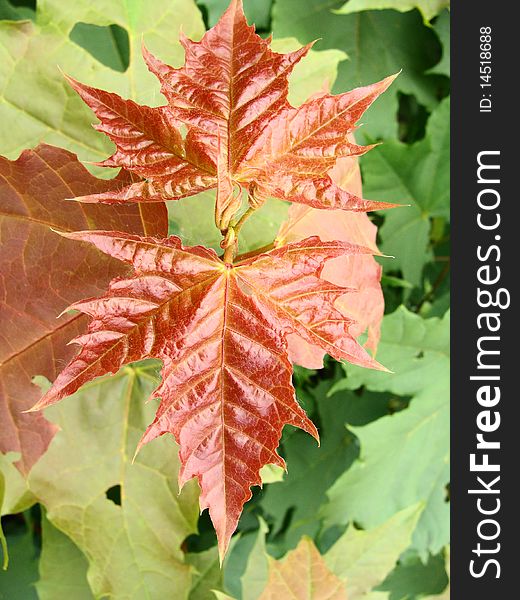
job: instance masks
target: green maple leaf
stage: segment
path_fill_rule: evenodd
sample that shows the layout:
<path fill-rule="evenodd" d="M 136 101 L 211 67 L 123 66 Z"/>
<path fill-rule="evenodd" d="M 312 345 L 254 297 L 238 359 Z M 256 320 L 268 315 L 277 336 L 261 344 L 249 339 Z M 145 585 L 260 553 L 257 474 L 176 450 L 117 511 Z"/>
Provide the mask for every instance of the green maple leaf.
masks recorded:
<path fill-rule="evenodd" d="M 388 200 L 411 205 L 386 213 L 384 224 L 380 230 L 382 252 L 397 258 L 384 264 L 392 271 L 400 269 L 405 279 L 412 284 L 419 285 L 423 268 L 433 256 L 428 248 L 431 226 L 430 218 L 439 217 L 449 220 L 449 196 L 450 182 L 449 163 L 450 141 L 450 98 L 443 101 L 430 117 L 425 138 L 411 146 L 395 140 L 389 140 L 364 156 L 361 162 L 364 178 L 364 192 L 367 197 L 379 200 Z"/>
<path fill-rule="evenodd" d="M 413 552 L 406 552 L 401 558 L 398 565 L 378 588 L 389 594 L 388 600 L 449 600 L 448 576 L 446 571 L 444 559 L 441 554 L 423 560 Z M 447 597 L 443 591 L 447 592 Z"/>
<path fill-rule="evenodd" d="M 390 9 L 402 12 L 406 12 L 417 8 L 421 13 L 426 21 L 430 21 L 434 17 L 439 14 L 442 10 L 450 5 L 450 0 L 349 0 L 349 2 L 340 8 L 337 12 L 339 14 L 348 14 L 368 10 L 377 10 Z"/>
<path fill-rule="evenodd" d="M 0 21 L 0 121 L 11 124 L 0 133 L 0 154 L 14 159 L 25 148 L 34 146 L 43 141 L 74 151 L 83 160 L 101 160 L 109 154 L 112 147 L 105 137 L 91 129 L 92 116 L 90 111 L 65 81 L 59 68 L 88 84 L 94 84 L 140 102 L 152 105 L 164 103 L 156 80 L 148 71 L 141 57 L 141 43 L 144 38 L 148 47 L 170 63 L 178 66 L 182 63 L 184 52 L 178 40 L 181 23 L 184 34 L 195 39 L 203 34 L 204 28 L 199 10 L 192 0 L 157 0 L 145 3 L 140 0 L 103 0 L 99 1 L 79 0 L 64 5 L 60 0 L 38 1 L 35 24 L 29 21 Z M 69 37 L 77 22 L 102 26 L 117 25 L 128 32 L 130 57 L 128 70 L 124 73 L 116 71 L 102 64 Z"/>
<path fill-rule="evenodd" d="M 335 389 L 356 389 L 362 385 L 373 391 L 390 391 L 396 395 L 413 397 L 409 408 L 378 420 L 363 427 L 352 428 L 361 444 L 360 459 L 336 481 L 327 493 L 330 502 L 323 507 L 322 514 L 329 525 L 339 524 L 354 520 L 364 527 L 375 527 L 396 512 L 416 502 L 427 502 L 414 534 L 413 545 L 424 557 L 428 552 L 437 553 L 449 540 L 449 505 L 446 501 L 445 487 L 449 479 L 449 462 L 448 457 L 449 437 L 449 316 L 425 320 L 403 308 L 384 318 L 378 356 L 394 373 L 382 374 L 346 367 L 348 377 L 336 385 Z"/>
<path fill-rule="evenodd" d="M 132 459 L 144 425 L 157 407 L 141 403 L 156 385 L 156 364 L 152 362 L 124 369 L 115 376 L 102 378 L 84 387 L 66 402 L 46 411 L 46 416 L 60 427 L 47 452 L 32 469 L 29 478 L 29 486 L 39 502 L 43 504 L 52 525 L 68 536 L 89 561 L 88 580 L 94 597 L 109 595 L 126 598 L 161 597 L 188 598 L 191 582 L 191 568 L 186 562 L 180 545 L 188 535 L 195 532 L 198 515 L 197 486 L 192 482 L 178 495 L 177 477 L 179 465 L 177 447 L 171 438 L 164 437 L 140 452 L 132 464 Z M 121 504 L 117 505 L 107 495 L 107 491 L 120 485 Z"/>
<path fill-rule="evenodd" d="M 400 555 L 408 546 L 419 517 L 423 509 L 422 505 L 418 503 L 397 513 L 378 527 L 368 530 L 358 530 L 352 524 L 325 555 L 325 560 L 330 569 L 342 579 L 346 581 L 349 600 L 367 600 L 374 594 L 372 590 L 382 582 L 395 565 Z"/>
<path fill-rule="evenodd" d="M 331 12 L 345 4 L 342 0 L 335 2 L 328 0 L 306 0 L 305 10 L 301 10 L 301 0 L 277 0 L 273 8 L 272 26 L 275 36 L 294 36 L 303 44 L 320 38 L 317 48 L 336 48 L 345 52 L 350 59 L 340 65 L 338 78 L 334 90 L 339 92 L 380 79 L 387 73 L 402 71 L 392 88 L 374 105 L 367 112 L 363 120 L 366 124 L 360 128 L 357 137 L 360 142 L 366 142 L 363 136 L 367 134 L 376 139 L 397 137 L 398 92 L 415 95 L 420 103 L 432 110 L 438 104 L 437 95 L 438 78 L 425 73 L 439 61 L 441 50 L 439 41 L 431 28 L 425 26 L 419 14 L 415 12 L 399 13 L 395 11 L 367 11 L 346 15 L 338 15 Z"/>

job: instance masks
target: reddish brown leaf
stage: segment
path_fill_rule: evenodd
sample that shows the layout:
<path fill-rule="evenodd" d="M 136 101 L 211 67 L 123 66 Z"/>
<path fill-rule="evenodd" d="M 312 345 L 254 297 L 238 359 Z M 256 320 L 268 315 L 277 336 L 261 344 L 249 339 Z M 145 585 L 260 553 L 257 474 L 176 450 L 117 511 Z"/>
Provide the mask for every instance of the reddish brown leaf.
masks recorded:
<path fill-rule="evenodd" d="M 270 196 L 323 209 L 366 211 L 395 206 L 363 199 L 338 187 L 328 173 L 339 158 L 360 155 L 372 148 L 355 145 L 348 138 L 365 109 L 391 84 L 395 76 L 389 77 L 378 83 L 339 95 L 320 94 L 295 109 L 288 103 L 288 78 L 294 67 L 309 50 L 310 45 L 288 54 L 273 53 L 269 48 L 270 40 L 264 40 L 246 23 L 241 0 L 233 0 L 220 20 L 198 43 L 182 37 L 186 55 L 185 66 L 176 69 L 164 64 L 144 49 L 144 56 L 149 68 L 159 79 L 169 105 L 157 108 L 139 106 L 133 102 L 70 80 L 73 86 L 102 122 L 96 127 L 116 142 L 117 152 L 103 164 L 110 166 L 123 166 L 146 179 L 114 195 L 80 198 L 89 202 L 138 202 L 181 198 L 213 187 L 217 188 L 215 217 L 217 226 L 225 233 L 240 207 L 239 190 L 248 190 L 251 205 L 257 207 Z M 177 128 L 181 123 L 188 129 L 184 140 Z"/>
<path fill-rule="evenodd" d="M 346 584 L 334 574 L 328 567 L 320 554 L 311 539 L 304 536 L 296 548 L 290 552 L 281 560 L 275 560 L 269 557 L 269 578 L 266 586 L 260 596 L 259 600 L 278 600 L 289 598 L 296 600 L 347 600 Z"/>
<path fill-rule="evenodd" d="M 380 282 L 382 269 L 373 256 L 365 255 L 337 257 L 326 264 L 322 274 L 323 278 L 340 286 L 348 285 L 357 291 L 338 298 L 336 308 L 356 322 L 349 331 L 356 337 L 367 330 L 368 336 L 365 346 L 375 354 L 379 340 L 381 322 L 384 312 L 384 299 Z M 343 211 L 322 211 L 308 207 L 295 205 L 290 208 L 288 221 L 281 226 L 277 242 L 281 244 L 297 241 L 314 234 L 318 234 L 323 241 L 340 240 L 360 245 L 372 249 L 377 255 L 376 236 L 376 228 L 366 214 Z M 311 369 L 321 368 L 323 364 L 324 350 L 318 346 L 309 344 L 294 334 L 288 337 L 289 355 L 292 362 Z M 358 195 L 361 195 L 361 178 L 356 158 L 344 158 L 339 160 L 330 175 L 338 185 Z"/>
<path fill-rule="evenodd" d="M 230 178 L 248 150 L 250 144 L 280 110 L 288 106 L 288 77 L 294 67 L 307 52 L 312 44 L 288 54 L 278 54 L 269 50 L 270 39 L 265 40 L 256 34 L 254 26 L 248 27 L 243 10 L 242 0 L 233 0 L 216 26 L 209 30 L 200 42 L 194 42 L 183 36 L 181 40 L 186 52 L 186 63 L 181 69 L 174 69 L 160 62 L 145 50 L 144 55 L 149 68 L 160 80 L 163 92 L 175 117 L 180 121 L 193 127 L 202 144 L 218 149 L 220 163 L 225 164 Z M 224 212 L 219 206 L 229 197 L 224 177 L 224 188 L 218 187 L 217 214 Z M 223 220 L 221 229 L 227 227 L 227 222 Z M 217 146 L 216 136 L 220 138 Z"/>
<path fill-rule="evenodd" d="M 339 158 L 361 155 L 373 146 L 361 147 L 351 142 L 349 138 L 357 121 L 374 100 L 391 84 L 396 76 L 391 76 L 378 83 L 335 96 L 327 94 L 322 94 L 311 99 L 298 108 L 289 107 L 279 113 L 255 140 L 237 171 L 237 179 L 253 180 L 253 196 L 264 199 L 270 196 L 319 208 L 366 211 L 389 207 L 386 203 L 380 204 L 362 199 L 336 185 L 329 174 Z"/>
<path fill-rule="evenodd" d="M 358 365 L 381 368 L 349 334 L 353 323 L 334 308 L 335 301 L 347 291 L 319 277 L 326 262 L 337 257 L 368 254 L 370 250 L 344 242 L 323 242 L 315 236 L 232 265 L 223 263 L 212 250 L 201 247 L 183 248 L 179 238 L 156 239 L 101 231 L 64 234 L 69 238 L 89 242 L 107 254 L 133 266 L 134 276 L 113 280 L 105 296 L 76 303 L 71 307 L 92 317 L 87 333 L 75 339 L 82 349 L 57 378 L 52 388 L 33 409 L 40 409 L 58 401 L 98 375 L 116 372 L 123 364 L 152 356 L 163 360 L 162 383 L 154 394 L 162 400 L 155 419 L 142 438 L 143 444 L 164 433 L 172 433 L 179 444 L 181 461 L 180 486 L 196 475 L 201 485 L 201 508 L 208 508 L 217 532 L 221 557 L 225 552 L 245 502 L 251 497 L 250 485 L 260 485 L 259 469 L 269 463 L 285 466 L 276 451 L 284 424 L 297 426 L 317 437 L 316 430 L 296 401 L 291 381 L 292 368 L 287 356 L 286 335 L 294 333 L 339 359 L 346 359 Z"/>
<path fill-rule="evenodd" d="M 161 202 L 165 199 L 177 199 L 197 193 L 216 186 L 215 167 L 197 148 L 193 142 L 193 136 L 189 135 L 183 140 L 171 111 L 166 107 L 153 108 L 139 105 L 131 100 L 125 100 L 116 94 L 103 91 L 82 84 L 71 78 L 67 78 L 71 85 L 99 118 L 100 122 L 95 128 L 104 133 L 116 144 L 116 152 L 109 158 L 98 164 L 109 167 L 122 167 L 131 171 L 140 177 L 150 179 L 101 195 L 84 195 L 77 199 L 86 202 L 96 202 L 117 203 L 133 201 Z"/>
<path fill-rule="evenodd" d="M 124 186 L 129 180 L 121 177 L 114 181 L 104 181 L 92 177 L 70 152 L 42 144 L 33 151 L 25 151 L 16 162 L 0 158 L 0 382 L 0 452 L 19 451 L 22 456 L 18 466 L 25 474 L 45 450 L 54 432 L 54 427 L 39 414 L 24 414 L 20 411 L 31 407 L 40 395 L 37 387 L 31 384 L 32 377 L 41 373 L 52 381 L 74 351 L 64 344 L 84 328 L 85 318 L 74 314 L 55 318 L 70 303 L 89 294 L 98 294 L 114 276 L 122 272 L 120 263 L 103 255 L 94 248 L 81 247 L 55 234 L 50 227 L 66 231 L 95 227 L 111 227 L 141 234 L 166 234 L 167 215 L 163 204 L 114 208 L 103 206 L 84 206 L 64 199 L 78 194 L 103 192 Z"/>

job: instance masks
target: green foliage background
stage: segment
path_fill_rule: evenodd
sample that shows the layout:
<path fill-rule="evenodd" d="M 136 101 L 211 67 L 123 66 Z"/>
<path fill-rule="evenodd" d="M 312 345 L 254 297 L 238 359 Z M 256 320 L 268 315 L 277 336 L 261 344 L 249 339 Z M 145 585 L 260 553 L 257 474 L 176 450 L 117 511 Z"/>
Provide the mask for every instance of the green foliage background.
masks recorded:
<path fill-rule="evenodd" d="M 213 530 L 206 514 L 199 516 L 194 481 L 177 495 L 177 456 L 174 441 L 163 437 L 145 448 L 132 465 L 133 448 L 155 408 L 141 401 L 158 378 L 154 361 L 126 368 L 117 377 L 96 381 L 45 414 L 62 428 L 25 483 L 12 465 L 16 455 L 0 456 L 0 506 L 3 512 L 2 527 L 9 550 L 9 570 L 0 571 L 0 599 L 85 600 L 94 598 L 211 600 L 216 597 L 257 600 L 267 580 L 267 555 L 280 558 L 306 535 L 312 537 L 330 569 L 346 581 L 350 600 L 405 600 L 449 598 L 449 460 L 448 455 L 449 341 L 449 8 L 443 0 L 245 0 L 246 13 L 263 35 L 273 32 L 278 51 L 320 38 L 309 60 L 295 73 L 291 92 L 293 102 L 299 102 L 328 81 L 337 93 L 403 70 L 393 87 L 369 110 L 357 135 L 362 142 L 384 141 L 361 161 L 365 198 L 403 203 L 411 206 L 376 216 L 381 251 L 397 258 L 383 260 L 386 308 L 378 359 L 395 373 L 378 373 L 327 361 L 324 371 L 295 370 L 298 399 L 321 430 L 321 449 L 304 432 L 285 428 L 281 450 L 288 463 L 288 474 L 266 469 L 264 490 L 257 489 L 246 507 L 223 570 L 219 568 Z M 228 0 L 76 0 L 72 2 L 21 0 L 0 0 L 0 123 L 0 153 L 15 159 L 22 149 L 44 141 L 71 149 L 86 161 L 106 157 L 111 143 L 90 128 L 92 114 L 63 82 L 56 64 L 78 79 L 149 104 L 162 103 L 156 86 L 139 56 L 142 36 L 152 51 L 171 64 L 182 62 L 182 50 L 177 42 L 180 25 L 187 36 L 197 38 L 219 18 Z M 203 218 L 211 198 L 200 196 L 189 207 L 178 202 L 170 212 L 171 229 L 189 241 L 217 244 L 211 222 Z M 248 228 L 251 248 L 270 242 L 286 213 L 286 205 L 273 202 Z M 6 555 L 0 528 L 1 555 Z"/>

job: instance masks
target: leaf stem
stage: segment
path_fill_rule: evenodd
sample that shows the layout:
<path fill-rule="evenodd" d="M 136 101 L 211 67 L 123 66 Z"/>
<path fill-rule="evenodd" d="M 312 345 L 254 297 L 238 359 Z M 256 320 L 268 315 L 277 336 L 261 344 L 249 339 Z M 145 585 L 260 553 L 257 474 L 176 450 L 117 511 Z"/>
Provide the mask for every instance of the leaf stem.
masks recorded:
<path fill-rule="evenodd" d="M 228 246 L 225 249 L 222 259 L 225 264 L 232 264 L 234 259 L 236 245 L 237 244 L 233 243 Z"/>
<path fill-rule="evenodd" d="M 237 237 L 242 227 L 249 217 L 255 212 L 256 208 L 254 208 L 250 206 L 244 213 L 233 227 L 233 228 Z"/>
<path fill-rule="evenodd" d="M 241 229 L 249 217 L 255 212 L 256 208 L 250 206 L 234 225 L 230 225 L 226 232 L 223 242 L 224 252 L 222 259 L 225 264 L 232 264 L 236 255 L 236 252 L 238 248 L 238 236 Z"/>

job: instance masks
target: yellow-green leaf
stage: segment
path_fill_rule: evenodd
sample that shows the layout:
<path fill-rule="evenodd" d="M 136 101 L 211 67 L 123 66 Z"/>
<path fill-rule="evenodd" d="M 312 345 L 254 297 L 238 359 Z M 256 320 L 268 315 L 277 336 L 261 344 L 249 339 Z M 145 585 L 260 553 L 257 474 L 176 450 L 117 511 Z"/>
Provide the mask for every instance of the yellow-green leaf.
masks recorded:
<path fill-rule="evenodd" d="M 117 376 L 98 379 L 61 404 L 46 411 L 46 416 L 60 427 L 47 452 L 32 469 L 29 480 L 30 488 L 47 510 L 47 517 L 53 525 L 67 535 L 86 557 L 89 564 L 88 581 L 95 597 L 111 596 L 128 599 L 157 598 L 188 599 L 191 580 L 191 568 L 186 562 L 180 546 L 186 537 L 195 532 L 198 514 L 197 491 L 195 482 L 187 484 L 179 497 L 177 479 L 179 465 L 177 447 L 169 435 L 144 448 L 132 463 L 137 444 L 156 407 L 144 402 L 156 384 L 156 362 L 123 369 Z"/>
<path fill-rule="evenodd" d="M 288 553 L 280 562 L 271 558 L 269 562 L 269 579 L 267 585 L 258 600 L 279 600 L 290 597 L 296 600 L 347 600 L 347 594 L 345 584 L 329 569 L 310 538 L 303 537 L 296 549 Z"/>
<path fill-rule="evenodd" d="M 0 21 L 0 122 L 10 124 L 9 128 L 3 127 L 0 136 L 0 154 L 14 158 L 25 148 L 34 146 L 43 141 L 72 150 L 83 160 L 100 160 L 109 156 L 111 145 L 103 135 L 92 130 L 90 124 L 95 120 L 91 112 L 65 81 L 59 69 L 87 84 L 92 84 L 144 103 L 154 105 L 165 103 L 155 79 L 148 71 L 141 55 L 141 42 L 145 41 L 149 49 L 171 64 L 178 65 L 182 62 L 184 52 L 178 40 L 181 27 L 186 36 L 197 39 L 204 31 L 201 15 L 193 0 L 155 0 L 149 3 L 138 0 L 77 0 L 65 4 L 59 0 L 42 0 L 37 3 L 36 22 L 24 21 Z M 115 24 L 128 31 L 130 47 L 130 61 L 128 71 L 123 73 L 111 69 L 100 63 L 86 50 L 70 40 L 70 33 L 78 22 L 103 26 Z"/>

